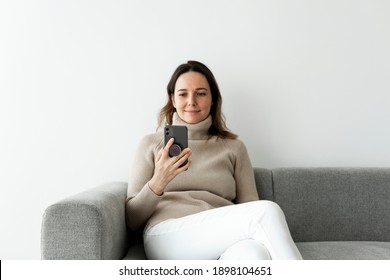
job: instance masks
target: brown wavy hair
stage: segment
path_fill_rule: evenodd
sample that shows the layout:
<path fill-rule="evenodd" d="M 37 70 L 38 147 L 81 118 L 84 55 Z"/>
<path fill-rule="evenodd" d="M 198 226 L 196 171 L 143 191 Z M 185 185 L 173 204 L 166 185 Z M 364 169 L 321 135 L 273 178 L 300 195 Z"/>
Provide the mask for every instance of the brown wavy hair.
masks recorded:
<path fill-rule="evenodd" d="M 195 61 L 187 61 L 189 62 L 179 65 L 173 74 L 167 86 L 167 90 L 168 98 L 166 105 L 162 108 L 159 114 L 159 125 L 161 126 L 164 122 L 171 125 L 173 120 L 173 115 L 176 111 L 173 105 L 171 96 L 174 94 L 175 86 L 176 82 L 180 75 L 189 72 L 197 72 L 205 76 L 208 82 L 212 96 L 212 105 L 210 110 L 210 114 L 212 118 L 212 124 L 209 129 L 209 138 L 216 136 L 223 139 L 236 139 L 238 136 L 227 129 L 224 116 L 222 112 L 222 97 L 216 80 L 214 76 L 208 67 L 202 63 Z"/>

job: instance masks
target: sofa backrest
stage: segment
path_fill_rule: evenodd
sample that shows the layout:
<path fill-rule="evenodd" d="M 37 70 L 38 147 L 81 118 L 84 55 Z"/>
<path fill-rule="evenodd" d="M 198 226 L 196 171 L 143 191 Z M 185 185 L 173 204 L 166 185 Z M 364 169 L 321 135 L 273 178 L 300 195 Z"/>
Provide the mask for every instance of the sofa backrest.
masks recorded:
<path fill-rule="evenodd" d="M 254 168 L 256 182 L 260 196 L 264 199 L 272 200 L 279 204 L 285 214 L 293 238 L 295 242 L 312 241 L 390 241 L 390 168 L 281 168 L 270 170 L 259 168 Z"/>

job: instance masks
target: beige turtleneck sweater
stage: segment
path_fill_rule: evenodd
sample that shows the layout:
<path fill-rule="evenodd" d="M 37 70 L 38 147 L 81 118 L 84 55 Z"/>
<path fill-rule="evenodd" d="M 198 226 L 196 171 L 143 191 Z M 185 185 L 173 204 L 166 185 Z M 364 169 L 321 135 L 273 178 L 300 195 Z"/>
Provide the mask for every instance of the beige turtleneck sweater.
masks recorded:
<path fill-rule="evenodd" d="M 161 197 L 157 195 L 148 187 L 148 182 L 153 176 L 155 159 L 159 150 L 163 147 L 163 131 L 148 135 L 143 138 L 137 149 L 134 163 L 128 185 L 126 209 L 127 225 L 134 230 L 145 224 L 151 226 L 168 219 L 181 217 L 206 210 L 229 205 L 257 200 L 259 199 L 256 188 L 253 170 L 245 145 L 240 140 L 222 139 L 214 137 L 208 140 L 208 130 L 212 123 L 211 116 L 196 124 L 188 124 L 181 120 L 175 112 L 173 120 L 173 125 L 186 125 L 189 133 L 189 146 L 192 151 L 192 163 L 188 170 L 180 174 L 170 182 Z"/>

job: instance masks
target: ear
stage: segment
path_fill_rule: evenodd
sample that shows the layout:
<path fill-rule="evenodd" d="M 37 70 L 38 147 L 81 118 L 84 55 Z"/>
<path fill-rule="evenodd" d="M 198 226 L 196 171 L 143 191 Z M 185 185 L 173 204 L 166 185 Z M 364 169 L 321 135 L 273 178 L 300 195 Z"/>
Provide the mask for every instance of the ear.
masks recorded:
<path fill-rule="evenodd" d="M 171 96 L 171 100 L 174 108 L 176 108 L 174 96 L 174 93 L 172 93 Z"/>

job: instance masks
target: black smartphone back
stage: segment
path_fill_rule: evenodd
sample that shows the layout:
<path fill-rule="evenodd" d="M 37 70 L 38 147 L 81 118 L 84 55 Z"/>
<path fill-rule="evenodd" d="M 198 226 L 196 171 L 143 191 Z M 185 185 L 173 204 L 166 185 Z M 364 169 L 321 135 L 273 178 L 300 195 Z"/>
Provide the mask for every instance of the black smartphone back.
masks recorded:
<path fill-rule="evenodd" d="M 169 151 L 169 154 L 171 157 L 179 155 L 181 151 L 188 147 L 188 130 L 186 126 L 168 125 L 166 125 L 164 129 L 164 146 L 166 145 L 168 141 L 172 138 L 174 138 L 174 142 Z M 186 164 L 188 162 L 186 161 L 182 166 Z"/>

